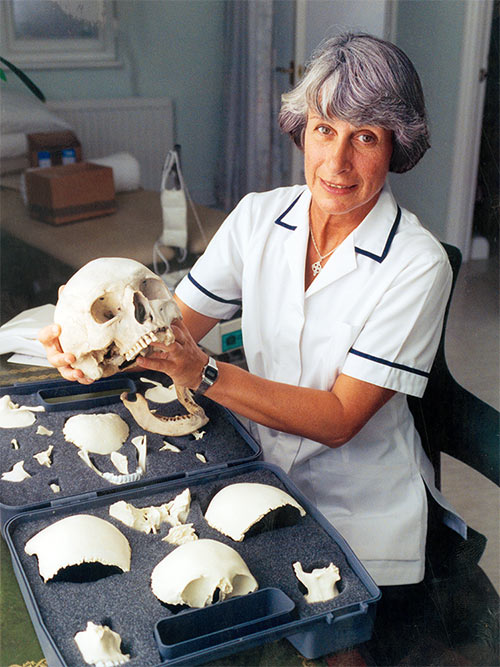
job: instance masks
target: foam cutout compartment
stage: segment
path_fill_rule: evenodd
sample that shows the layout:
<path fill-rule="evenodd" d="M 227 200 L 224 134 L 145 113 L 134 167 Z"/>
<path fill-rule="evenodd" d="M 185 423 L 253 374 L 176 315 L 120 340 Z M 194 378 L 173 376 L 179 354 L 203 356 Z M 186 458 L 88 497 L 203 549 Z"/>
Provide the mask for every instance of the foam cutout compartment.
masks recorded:
<path fill-rule="evenodd" d="M 0 443 L 2 454 L 0 461 L 0 474 L 11 470 L 15 463 L 23 460 L 25 469 L 31 477 L 21 482 L 11 482 L 0 479 L 0 517 L 2 526 L 9 517 L 20 511 L 63 501 L 70 497 L 91 493 L 117 491 L 130 486 L 141 486 L 157 480 L 168 479 L 207 470 L 216 467 L 252 460 L 260 456 L 260 448 L 231 413 L 204 396 L 197 399 L 209 418 L 202 438 L 198 440 L 192 435 L 173 437 L 144 432 L 116 395 L 113 403 L 101 395 L 103 389 L 117 382 L 130 388 L 130 379 L 123 375 L 121 380 L 111 378 L 86 386 L 68 382 L 51 382 L 28 386 L 24 385 L 2 388 L 1 395 L 10 394 L 11 401 L 22 406 L 47 406 L 46 412 L 35 412 L 36 420 L 32 426 L 21 428 L 0 428 Z M 78 457 L 78 448 L 64 439 L 63 430 L 65 422 L 74 414 L 101 414 L 109 412 L 117 413 L 129 426 L 129 436 L 119 452 L 127 456 L 129 473 L 133 473 L 137 466 L 137 451 L 131 441 L 136 436 L 147 433 L 147 471 L 139 481 L 119 486 L 100 477 Z M 171 416 L 186 413 L 184 407 L 176 400 L 167 404 L 149 402 L 150 409 L 156 409 L 159 415 Z M 143 376 L 169 385 L 169 378 L 160 373 L 143 373 L 132 378 L 138 392 L 143 394 L 154 385 L 140 381 Z M 91 458 L 101 472 L 118 473 L 108 456 L 91 453 Z M 53 445 L 51 468 L 40 465 L 33 455 L 48 449 L 49 445 Z M 178 447 L 182 452 L 160 451 L 165 440 Z M 36 434 L 40 425 L 54 432 L 49 436 Z M 64 401 L 59 404 L 47 404 L 54 396 L 61 396 Z M 82 400 L 81 392 L 97 394 L 94 401 L 86 397 Z M 75 391 L 75 401 L 67 402 L 68 395 Z M 60 492 L 54 493 L 50 484 L 58 484 Z M 195 454 L 202 454 L 206 460 L 204 464 Z M 11 444 L 14 439 L 18 444 L 18 450 Z"/>
<path fill-rule="evenodd" d="M 74 667 L 85 664 L 73 638 L 76 633 L 85 629 L 88 621 L 108 626 L 122 636 L 122 652 L 131 655 L 130 667 L 147 667 L 161 664 L 162 660 L 154 633 L 156 624 L 175 616 L 179 619 L 192 611 L 181 611 L 176 615 L 156 598 L 150 589 L 150 577 L 155 566 L 176 547 L 162 541 L 170 527 L 165 523 L 157 534 L 142 534 L 109 516 L 109 505 L 120 499 L 139 507 L 162 504 L 171 500 L 188 486 L 193 499 L 187 522 L 193 524 L 198 537 L 216 539 L 231 546 L 240 554 L 259 584 L 259 589 L 278 588 L 295 604 L 295 622 L 310 627 L 315 618 L 330 619 L 324 625 L 325 638 L 341 632 L 342 615 L 350 616 L 356 610 L 371 608 L 380 595 L 378 589 L 339 534 L 305 500 L 280 469 L 260 462 L 251 463 L 185 480 L 173 480 L 100 498 L 51 509 L 42 509 L 16 516 L 7 522 L 5 529 L 15 571 L 44 653 L 51 656 L 48 663 Z M 109 521 L 125 535 L 132 547 L 131 572 L 116 574 L 91 582 L 52 581 L 45 584 L 39 575 L 37 557 L 25 554 L 24 546 L 31 537 L 50 524 L 67 516 L 81 513 L 93 514 Z M 224 486 L 239 482 L 256 482 L 278 486 L 294 496 L 308 513 L 291 526 L 274 528 L 245 538 L 243 542 L 235 542 L 210 527 L 204 519 L 204 513 L 212 497 Z M 295 561 L 300 561 L 305 571 L 333 563 L 339 567 L 341 578 L 338 597 L 328 602 L 307 604 L 292 566 Z M 319 645 L 311 650 L 320 655 L 333 649 L 320 635 Z M 185 664 L 190 665 L 211 659 L 210 653 L 201 659 L 187 656 Z M 355 636 L 354 640 L 364 641 L 368 636 Z M 301 629 L 294 626 L 292 633 Z M 342 641 L 336 650 L 344 647 Z"/>

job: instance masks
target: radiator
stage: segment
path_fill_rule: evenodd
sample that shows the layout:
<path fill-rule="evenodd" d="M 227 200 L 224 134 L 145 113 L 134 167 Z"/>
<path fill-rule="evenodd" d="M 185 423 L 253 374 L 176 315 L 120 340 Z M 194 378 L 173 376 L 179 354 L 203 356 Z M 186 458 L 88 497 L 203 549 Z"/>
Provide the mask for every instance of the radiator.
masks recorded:
<path fill-rule="evenodd" d="M 82 146 L 83 159 L 101 158 L 117 152 L 128 152 L 138 160 L 141 170 L 141 184 L 143 188 L 160 191 L 162 167 L 166 154 L 174 146 L 174 117 L 172 100 L 168 98 L 134 98 L 136 97 L 88 100 L 50 101 L 47 106 L 70 123 Z"/>

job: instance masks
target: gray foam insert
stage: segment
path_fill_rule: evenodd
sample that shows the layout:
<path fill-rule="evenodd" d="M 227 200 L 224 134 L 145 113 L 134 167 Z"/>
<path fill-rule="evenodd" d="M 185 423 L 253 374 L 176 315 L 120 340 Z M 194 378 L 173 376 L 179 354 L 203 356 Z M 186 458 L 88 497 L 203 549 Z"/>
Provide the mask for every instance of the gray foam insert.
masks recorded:
<path fill-rule="evenodd" d="M 201 470 L 230 462 L 240 461 L 251 457 L 256 452 L 229 421 L 225 410 L 207 398 L 196 399 L 204 409 L 210 421 L 203 429 L 205 436 L 197 441 L 193 435 L 174 437 L 148 433 L 139 427 L 129 412 L 120 401 L 110 405 L 82 410 L 73 410 L 36 412 L 36 421 L 32 426 L 21 428 L 0 428 L 0 473 L 9 471 L 17 461 L 23 460 L 25 470 L 32 476 L 20 483 L 0 480 L 0 514 L 4 505 L 4 514 L 9 514 L 11 508 L 20 508 L 93 491 L 119 490 L 119 486 L 110 483 L 88 468 L 78 455 L 78 448 L 65 440 L 62 430 L 67 419 L 76 414 L 98 414 L 110 412 L 118 413 L 128 425 L 130 430 L 128 439 L 119 452 L 127 456 L 129 472 L 134 472 L 137 466 L 137 451 L 131 441 L 134 437 L 146 433 L 148 446 L 147 471 L 140 481 L 140 485 L 156 480 L 182 475 L 186 471 Z M 187 412 L 177 401 L 167 404 L 150 403 L 150 409 L 157 409 L 157 414 L 170 416 Z M 9 393 L 13 402 L 20 405 L 35 406 L 40 405 L 36 393 L 25 395 L 14 391 Z M 100 470 L 118 474 L 108 456 L 92 454 L 91 458 Z M 51 467 L 41 466 L 33 456 L 46 449 L 53 444 Z M 164 374 L 142 373 L 140 377 L 146 376 L 161 382 L 167 386 L 171 381 Z M 182 452 L 159 451 L 165 439 L 180 448 Z M 37 426 L 43 426 L 54 432 L 52 436 L 37 435 Z M 150 383 L 142 383 L 138 376 L 135 380 L 139 392 L 144 394 Z M 60 492 L 55 494 L 49 486 L 53 483 L 59 484 Z M 205 456 L 207 463 L 203 463 L 196 456 L 197 452 Z M 11 443 L 14 438 L 19 443 L 19 449 L 15 449 Z"/>
<path fill-rule="evenodd" d="M 41 511 L 13 520 L 8 527 L 8 533 L 41 615 L 53 642 L 59 649 L 67 665 L 74 667 L 84 664 L 73 637 L 79 631 L 85 629 L 88 621 L 109 626 L 122 636 L 122 650 L 131 655 L 130 667 L 147 667 L 160 664 L 161 660 L 153 635 L 154 623 L 173 614 L 154 595 L 150 588 L 150 576 L 155 566 L 175 547 L 161 540 L 170 528 L 165 523 L 157 535 L 146 535 L 130 528 L 109 516 L 109 505 L 119 499 L 112 497 L 75 507 Z M 187 522 L 192 522 L 199 537 L 216 539 L 230 545 L 240 553 L 261 588 L 270 587 L 280 588 L 295 602 L 299 619 L 307 619 L 325 612 L 372 599 L 362 580 L 351 567 L 344 553 L 333 537 L 308 513 L 292 526 L 278 528 L 249 537 L 240 543 L 235 542 L 210 527 L 204 520 L 203 513 L 216 492 L 225 485 L 240 482 L 259 482 L 287 489 L 286 478 L 258 463 L 248 465 L 245 471 L 236 469 L 186 482 L 178 480 L 152 487 L 126 492 L 122 498 L 138 507 L 156 505 L 170 501 L 188 485 L 193 498 Z M 56 582 L 44 583 L 39 574 L 36 556 L 29 556 L 23 551 L 26 541 L 48 525 L 71 514 L 90 513 L 110 521 L 128 538 L 132 551 L 131 570 L 88 583 Z M 306 604 L 291 565 L 298 559 L 306 570 L 333 562 L 339 567 L 341 577 L 340 596 L 326 603 Z"/>

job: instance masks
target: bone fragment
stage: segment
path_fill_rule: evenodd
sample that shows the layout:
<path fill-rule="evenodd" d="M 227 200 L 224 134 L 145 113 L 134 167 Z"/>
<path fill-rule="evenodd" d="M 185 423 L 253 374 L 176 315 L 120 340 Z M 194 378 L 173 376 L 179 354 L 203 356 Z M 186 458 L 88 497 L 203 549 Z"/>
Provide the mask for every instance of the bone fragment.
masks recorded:
<path fill-rule="evenodd" d="M 193 401 L 189 389 L 176 387 L 179 399 L 187 410 L 189 414 L 185 415 L 177 415 L 173 417 L 165 417 L 154 415 L 149 409 L 146 399 L 141 394 L 136 394 L 136 401 L 131 401 L 127 399 L 128 394 L 125 392 L 121 395 L 121 399 L 125 406 L 130 412 L 140 427 L 147 431 L 164 435 L 178 436 L 192 433 L 196 431 L 206 424 L 208 420 L 203 409 Z"/>
<path fill-rule="evenodd" d="M 169 403 L 177 399 L 177 393 L 174 384 L 172 384 L 168 387 L 166 387 L 160 383 L 150 379 L 143 377 L 139 379 L 145 383 L 149 383 L 154 385 L 153 387 L 146 390 L 145 395 L 145 399 L 158 403 Z"/>
<path fill-rule="evenodd" d="M 14 450 L 19 450 L 19 446 L 20 447 L 18 442 L 17 439 L 12 439 L 11 442 L 11 444 Z"/>
<path fill-rule="evenodd" d="M 196 453 L 195 454 L 196 458 L 202 462 L 203 463 L 207 463 L 207 460 L 203 453 L 198 452 Z"/>
<path fill-rule="evenodd" d="M 164 445 L 158 450 L 161 451 L 171 451 L 176 453 L 180 453 L 182 451 L 178 447 L 164 440 Z"/>
<path fill-rule="evenodd" d="M 20 406 L 16 403 L 12 402 L 9 395 L 5 395 L 0 398 L 0 428 L 13 428 L 26 427 L 32 425 L 36 419 L 34 412 L 44 411 L 43 405 L 34 407 L 28 406 Z"/>
<path fill-rule="evenodd" d="M 38 462 L 41 466 L 51 467 L 52 463 L 51 459 L 51 455 L 53 450 L 53 445 L 50 445 L 47 449 L 38 453 L 33 456 Z"/>
<path fill-rule="evenodd" d="M 206 432 L 204 431 L 194 431 L 192 435 L 194 436 L 195 440 L 201 440 L 204 436 Z"/>
<path fill-rule="evenodd" d="M 177 526 L 181 525 L 186 521 L 189 511 L 191 499 L 189 488 L 187 488 L 170 502 L 157 506 L 150 506 L 142 508 L 138 508 L 131 504 L 124 501 L 118 501 L 112 504 L 109 508 L 109 512 L 112 517 L 133 528 L 147 534 L 151 533 L 156 534 L 159 528 L 162 523 L 168 523 L 172 526 Z"/>
<path fill-rule="evenodd" d="M 92 664 L 101 667 L 114 667 L 125 663 L 130 660 L 130 655 L 122 653 L 120 648 L 121 644 L 121 636 L 117 633 L 113 631 L 107 626 L 97 625 L 89 620 L 85 631 L 78 632 L 74 637 L 83 658 L 87 664 Z"/>
<path fill-rule="evenodd" d="M 50 489 L 55 493 L 59 493 L 61 489 L 60 490 L 60 486 L 55 483 L 53 483 L 49 485 Z"/>
<path fill-rule="evenodd" d="M 116 451 L 111 453 L 110 457 L 113 464 L 120 474 L 124 475 L 128 475 L 128 462 L 127 457 L 119 452 Z"/>
<path fill-rule="evenodd" d="M 21 482 L 28 478 L 32 477 L 24 468 L 24 459 L 15 464 L 11 470 L 3 473 L 1 479 L 5 481 L 14 482 Z"/>
<path fill-rule="evenodd" d="M 48 429 L 42 425 L 39 425 L 37 428 L 36 435 L 52 436 L 54 432 Z"/>
<path fill-rule="evenodd" d="M 328 567 L 313 569 L 311 573 L 304 572 L 300 561 L 293 564 L 294 571 L 298 579 L 308 590 L 305 598 L 308 603 L 323 602 L 337 597 L 339 594 L 336 584 L 340 579 L 339 569 L 331 562 Z"/>
<path fill-rule="evenodd" d="M 64 425 L 63 432 L 66 440 L 74 444 L 81 449 L 94 453 L 103 454 L 109 454 L 113 451 L 119 450 L 128 437 L 129 433 L 129 428 L 125 421 L 116 413 L 106 413 L 104 414 L 83 414 L 75 415 L 69 418 Z"/>
<path fill-rule="evenodd" d="M 176 526 L 171 527 L 166 537 L 162 538 L 162 541 L 179 546 L 188 542 L 197 540 L 198 537 L 193 527 L 192 523 L 187 524 Z"/>

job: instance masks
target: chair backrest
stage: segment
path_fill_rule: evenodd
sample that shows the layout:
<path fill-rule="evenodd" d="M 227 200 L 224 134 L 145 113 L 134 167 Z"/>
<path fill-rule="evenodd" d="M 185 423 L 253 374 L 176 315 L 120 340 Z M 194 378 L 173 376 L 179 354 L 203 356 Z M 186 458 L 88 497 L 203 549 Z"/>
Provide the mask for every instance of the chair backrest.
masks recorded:
<path fill-rule="evenodd" d="M 434 467 L 436 475 L 436 485 L 440 487 L 440 453 L 444 452 L 465 463 L 481 473 L 498 485 L 500 473 L 500 417 L 499 412 L 465 389 L 454 379 L 447 366 L 445 355 L 445 345 L 446 325 L 453 291 L 461 264 L 461 254 L 459 249 L 447 244 L 443 244 L 449 258 L 453 273 L 453 284 L 446 310 L 441 338 L 424 396 L 420 399 L 408 396 L 408 402 L 425 449 Z"/>

